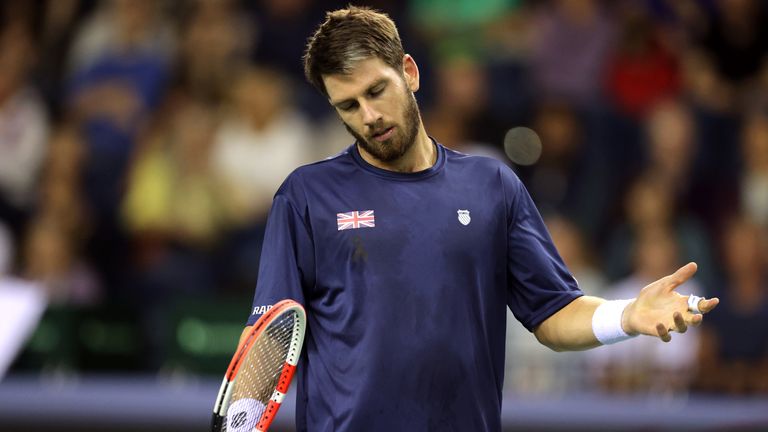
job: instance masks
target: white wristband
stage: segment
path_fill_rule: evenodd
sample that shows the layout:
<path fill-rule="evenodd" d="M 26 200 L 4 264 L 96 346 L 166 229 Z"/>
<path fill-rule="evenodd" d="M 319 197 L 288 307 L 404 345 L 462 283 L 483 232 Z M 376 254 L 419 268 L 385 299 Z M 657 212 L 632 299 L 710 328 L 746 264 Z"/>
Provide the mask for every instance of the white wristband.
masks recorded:
<path fill-rule="evenodd" d="M 622 316 L 624 309 L 635 299 L 628 299 L 626 300 L 614 300 L 604 302 L 598 306 L 593 315 L 592 322 L 592 328 L 595 336 L 602 344 L 606 345 L 616 343 L 633 337 L 625 332 L 622 327 Z"/>

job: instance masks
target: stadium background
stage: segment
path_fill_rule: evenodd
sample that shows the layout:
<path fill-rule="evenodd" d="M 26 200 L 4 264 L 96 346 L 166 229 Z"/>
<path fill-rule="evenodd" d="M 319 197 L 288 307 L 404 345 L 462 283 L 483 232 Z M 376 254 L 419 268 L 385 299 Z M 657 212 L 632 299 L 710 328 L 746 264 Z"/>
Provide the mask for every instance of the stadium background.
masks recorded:
<path fill-rule="evenodd" d="M 293 167 L 332 155 L 352 142 L 324 100 L 304 82 L 300 59 L 306 38 L 323 19 L 323 11 L 344 6 L 345 2 L 302 0 L 49 0 L 5 0 L 0 7 L 0 287 L 21 284 L 45 294 L 47 306 L 42 319 L 0 383 L 0 427 L 4 430 L 146 430 L 204 430 L 219 381 L 247 316 L 257 271 L 263 228 L 273 192 Z M 419 63 L 423 86 L 417 95 L 428 132 L 452 149 L 504 159 L 502 140 L 509 127 L 524 125 L 534 128 L 544 141 L 541 159 L 533 166 L 514 166 L 544 215 L 565 260 L 587 293 L 621 299 L 687 261 L 698 261 L 701 271 L 683 291 L 722 298 L 722 305 L 698 328 L 664 346 L 646 338 L 585 353 L 552 354 L 515 322 L 510 322 L 503 421 L 513 429 L 673 428 L 756 429 L 768 425 L 768 301 L 765 240 L 768 213 L 768 6 L 758 0 L 642 0 L 630 1 L 415 0 L 359 2 L 385 11 L 397 21 L 406 49 Z M 292 414 L 290 406 L 282 411 L 284 426 Z"/>

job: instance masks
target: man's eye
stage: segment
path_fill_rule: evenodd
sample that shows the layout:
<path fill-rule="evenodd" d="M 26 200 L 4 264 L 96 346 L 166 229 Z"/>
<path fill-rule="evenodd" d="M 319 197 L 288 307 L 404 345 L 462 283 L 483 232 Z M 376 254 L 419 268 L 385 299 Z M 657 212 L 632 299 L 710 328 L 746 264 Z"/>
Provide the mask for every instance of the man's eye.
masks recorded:
<path fill-rule="evenodd" d="M 379 88 L 372 90 L 371 90 L 369 94 L 374 97 L 379 95 L 383 92 L 384 88 L 382 87 L 383 88 Z"/>

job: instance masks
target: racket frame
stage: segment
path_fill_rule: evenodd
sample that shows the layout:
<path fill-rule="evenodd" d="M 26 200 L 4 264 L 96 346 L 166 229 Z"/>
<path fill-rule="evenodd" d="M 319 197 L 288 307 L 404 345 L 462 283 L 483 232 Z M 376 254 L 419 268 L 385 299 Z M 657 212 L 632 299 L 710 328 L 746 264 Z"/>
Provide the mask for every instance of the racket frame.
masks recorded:
<path fill-rule="evenodd" d="M 306 326 L 306 314 L 303 306 L 294 300 L 286 299 L 277 303 L 256 321 L 248 335 L 239 345 L 229 365 L 224 377 L 214 405 L 211 431 L 216 432 L 221 432 L 229 405 L 231 394 L 237 381 L 238 373 L 254 343 L 269 325 L 278 317 L 286 312 L 293 311 L 297 313 L 297 318 L 287 355 L 279 379 L 262 417 L 256 425 L 256 431 L 265 432 L 273 420 L 284 398 L 296 369 L 302 348 Z"/>

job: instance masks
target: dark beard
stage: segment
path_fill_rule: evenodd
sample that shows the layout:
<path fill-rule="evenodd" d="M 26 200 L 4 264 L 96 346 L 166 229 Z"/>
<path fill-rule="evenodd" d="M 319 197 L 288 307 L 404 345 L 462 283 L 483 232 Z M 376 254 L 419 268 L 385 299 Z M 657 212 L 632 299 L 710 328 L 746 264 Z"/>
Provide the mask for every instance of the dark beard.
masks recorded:
<path fill-rule="evenodd" d="M 386 141 L 382 142 L 370 141 L 354 131 L 348 124 L 344 123 L 345 127 L 350 134 L 356 138 L 358 144 L 369 154 L 381 162 L 392 162 L 402 158 L 414 144 L 418 132 L 420 121 L 420 116 L 418 106 L 413 93 L 409 92 L 407 100 L 404 129 L 405 134 L 401 137 L 397 134 Z"/>

